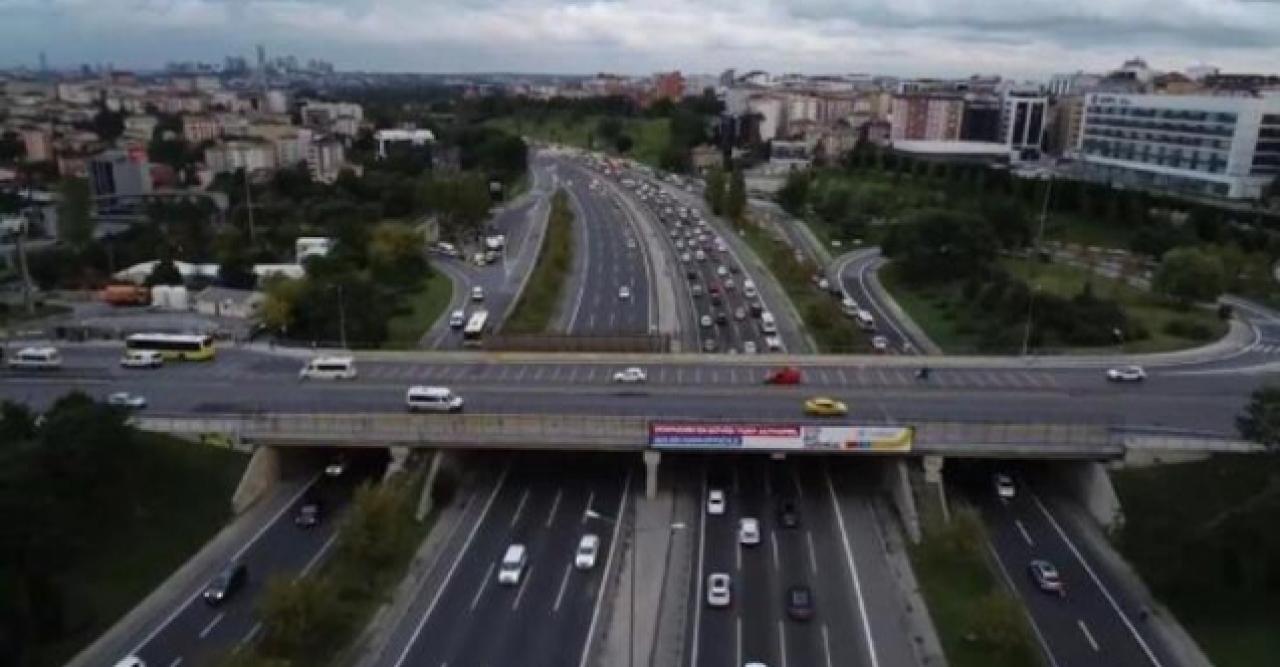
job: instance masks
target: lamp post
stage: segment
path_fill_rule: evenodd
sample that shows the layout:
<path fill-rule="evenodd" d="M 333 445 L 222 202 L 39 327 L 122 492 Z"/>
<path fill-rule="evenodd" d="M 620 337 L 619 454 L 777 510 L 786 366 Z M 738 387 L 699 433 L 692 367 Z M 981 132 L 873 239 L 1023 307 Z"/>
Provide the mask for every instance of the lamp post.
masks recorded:
<path fill-rule="evenodd" d="M 669 535 L 686 528 L 686 524 L 682 522 L 676 522 L 663 526 L 657 526 L 645 529 L 639 529 L 635 524 L 635 511 L 633 503 L 630 541 L 632 555 L 629 570 L 629 596 L 630 600 L 628 642 L 628 667 L 634 667 L 635 605 L 636 576 L 638 549 L 637 535 L 644 533 L 665 530 Z M 600 520 L 616 525 L 620 518 L 606 516 L 588 507 L 584 512 L 584 516 L 589 519 Z"/>

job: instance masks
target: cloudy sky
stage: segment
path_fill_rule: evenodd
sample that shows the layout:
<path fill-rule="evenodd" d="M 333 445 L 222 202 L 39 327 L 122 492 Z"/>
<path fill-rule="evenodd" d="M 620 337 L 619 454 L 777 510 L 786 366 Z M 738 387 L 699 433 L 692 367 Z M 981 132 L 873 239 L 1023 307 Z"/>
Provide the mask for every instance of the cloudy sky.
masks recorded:
<path fill-rule="evenodd" d="M 1113 68 L 1128 56 L 1142 55 L 1157 69 L 1179 69 L 1202 61 L 1235 71 L 1280 71 L 1280 0 L 0 0 L 0 66 L 35 63 L 41 50 L 55 67 L 88 62 L 135 68 L 157 66 L 168 60 L 220 61 L 225 54 L 252 56 L 254 43 L 264 43 L 269 53 L 329 59 L 341 69 L 447 72 L 501 71 L 587 73 L 603 70 L 640 73 L 677 67 L 687 72 L 717 72 L 725 67 L 818 73 L 867 72 L 905 75 L 991 73 L 1031 77 L 1064 70 Z"/>

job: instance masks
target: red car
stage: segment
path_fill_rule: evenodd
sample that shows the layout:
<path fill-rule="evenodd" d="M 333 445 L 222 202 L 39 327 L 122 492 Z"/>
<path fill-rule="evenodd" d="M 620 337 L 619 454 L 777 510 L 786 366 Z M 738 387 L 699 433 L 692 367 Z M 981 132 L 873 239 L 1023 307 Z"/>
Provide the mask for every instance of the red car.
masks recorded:
<path fill-rule="evenodd" d="M 764 380 L 766 384 L 787 385 L 801 384 L 802 375 L 799 369 L 792 367 L 784 367 L 768 373 Z"/>

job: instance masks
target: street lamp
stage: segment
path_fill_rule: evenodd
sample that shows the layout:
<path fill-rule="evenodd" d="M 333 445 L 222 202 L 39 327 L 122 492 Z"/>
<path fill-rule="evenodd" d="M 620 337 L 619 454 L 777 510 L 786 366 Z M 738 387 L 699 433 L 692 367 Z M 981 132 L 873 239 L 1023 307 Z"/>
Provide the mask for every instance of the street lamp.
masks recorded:
<path fill-rule="evenodd" d="M 669 535 L 688 527 L 684 522 L 674 522 L 664 526 L 657 526 L 645 529 L 638 529 L 635 524 L 635 508 L 633 503 L 630 541 L 632 557 L 630 562 L 629 587 L 630 608 L 629 613 L 628 654 L 628 667 L 634 667 L 635 604 L 636 575 L 638 556 L 638 547 L 637 536 L 642 533 L 665 530 Z M 606 516 L 588 507 L 584 512 L 584 517 L 588 519 L 601 520 L 611 524 L 617 524 L 620 518 Z"/>

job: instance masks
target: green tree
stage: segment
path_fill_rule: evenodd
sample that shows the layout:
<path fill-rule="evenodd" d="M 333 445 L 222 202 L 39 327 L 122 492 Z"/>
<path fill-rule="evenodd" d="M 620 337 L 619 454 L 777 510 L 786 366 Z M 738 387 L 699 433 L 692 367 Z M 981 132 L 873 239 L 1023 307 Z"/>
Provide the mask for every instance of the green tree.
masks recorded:
<path fill-rule="evenodd" d="M 319 659 L 321 652 L 331 649 L 326 639 L 342 630 L 342 607 L 331 586 L 323 578 L 278 576 L 268 581 L 260 606 L 263 628 L 259 651 L 267 657 Z"/>
<path fill-rule="evenodd" d="M 618 153 L 624 154 L 629 152 L 633 146 L 634 143 L 632 138 L 626 134 L 619 134 L 614 141 L 614 147 Z"/>
<path fill-rule="evenodd" d="M 295 323 L 294 311 L 306 287 L 305 279 L 292 279 L 281 277 L 267 279 L 265 287 L 265 298 L 262 311 L 263 323 L 270 329 L 287 335 Z"/>
<path fill-rule="evenodd" d="M 1241 436 L 1248 440 L 1261 443 L 1273 451 L 1280 450 L 1280 385 L 1272 385 L 1259 388 L 1254 391 L 1243 413 L 1237 417 L 1237 428 Z"/>
<path fill-rule="evenodd" d="M 724 171 L 719 167 L 713 167 L 709 172 L 706 179 L 706 185 L 704 191 L 704 197 L 711 209 L 714 215 L 721 215 L 724 210 L 726 184 Z"/>
<path fill-rule="evenodd" d="M 124 114 L 120 112 L 114 112 L 107 109 L 105 105 L 100 105 L 98 110 L 94 117 L 91 129 L 98 134 L 99 138 L 107 143 L 111 143 L 120 137 L 124 129 Z"/>
<path fill-rule="evenodd" d="M 981 206 L 980 214 L 987 220 L 1000 243 L 1001 247 L 1012 249 L 1024 247 L 1031 242 L 1031 221 L 1024 207 L 1015 199 L 1004 197 L 997 198 L 985 198 Z"/>
<path fill-rule="evenodd" d="M 437 216 L 442 235 L 453 241 L 461 241 L 475 238 L 487 218 L 491 203 L 487 182 L 482 176 L 472 174 L 448 179 L 432 179 L 421 189 L 421 197 L 424 207 Z"/>
<path fill-rule="evenodd" d="M 61 241 L 76 249 L 82 249 L 90 243 L 93 233 L 93 223 L 91 217 L 91 196 L 88 180 L 81 178 L 70 177 L 62 179 L 58 187 L 58 202 L 57 206 L 58 220 L 58 233 Z"/>
<path fill-rule="evenodd" d="M 382 222 L 375 226 L 371 234 L 368 249 L 368 261 L 370 269 L 377 280 L 382 283 L 403 286 L 415 284 L 425 278 L 426 264 L 423 254 L 424 250 L 423 236 L 419 230 L 407 224 L 392 222 Z"/>
<path fill-rule="evenodd" d="M 799 217 L 803 216 L 811 185 L 811 177 L 807 171 L 796 170 L 789 173 L 783 187 L 777 192 L 776 199 L 780 206 L 794 216 Z"/>
<path fill-rule="evenodd" d="M 607 116 L 599 120 L 596 125 L 596 132 L 600 137 L 606 141 L 611 142 L 615 141 L 622 133 L 623 129 L 621 121 L 617 118 L 612 116 Z"/>
<path fill-rule="evenodd" d="M 938 209 L 924 209 L 905 216 L 901 223 L 892 228 L 883 245 L 884 252 L 898 264 L 905 280 L 919 283 L 960 280 L 977 276 L 987 269 L 995 259 L 998 243 L 989 223 L 981 217 L 967 213 Z"/>
<path fill-rule="evenodd" d="M 150 286 L 161 285 L 183 285 L 184 281 L 178 268 L 172 259 L 165 258 L 158 261 L 153 268 L 146 280 L 146 285 Z"/>
<path fill-rule="evenodd" d="M 36 424 L 35 417 L 30 408 L 24 404 L 6 400 L 0 404 L 0 446 L 12 444 L 27 440 L 33 437 L 36 432 Z"/>
<path fill-rule="evenodd" d="M 730 220 L 741 223 L 746 209 L 746 191 L 744 174 L 741 169 L 734 169 L 730 177 L 728 189 L 725 199 L 724 213 Z"/>
<path fill-rule="evenodd" d="M 1191 247 L 1182 247 L 1168 251 L 1164 256 L 1153 277 L 1152 286 L 1153 290 L 1169 297 L 1186 306 L 1196 302 L 1207 302 L 1215 300 L 1223 291 L 1225 280 L 1225 269 L 1216 257 L 1203 249 Z"/>

